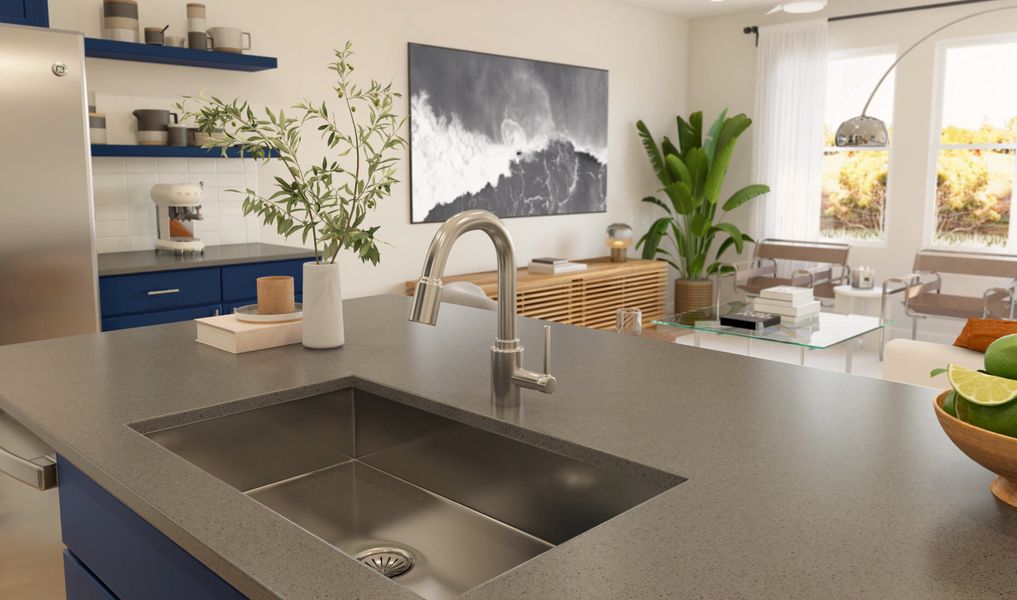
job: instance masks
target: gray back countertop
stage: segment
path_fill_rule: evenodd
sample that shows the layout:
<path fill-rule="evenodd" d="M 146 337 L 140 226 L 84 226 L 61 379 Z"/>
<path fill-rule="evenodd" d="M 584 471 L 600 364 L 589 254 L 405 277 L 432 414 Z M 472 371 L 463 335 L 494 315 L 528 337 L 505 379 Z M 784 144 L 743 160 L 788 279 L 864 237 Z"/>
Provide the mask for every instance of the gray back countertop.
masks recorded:
<path fill-rule="evenodd" d="M 98 254 L 97 259 L 99 276 L 108 276 L 221 266 L 228 265 L 276 261 L 314 257 L 313 251 L 302 248 L 258 243 L 206 246 L 203 254 L 193 254 L 181 255 L 151 250 Z"/>
<path fill-rule="evenodd" d="M 98 483 L 251 598 L 316 598 L 403 599 L 417 596 L 366 569 L 317 538 L 136 432 L 127 424 L 198 410 L 213 415 L 346 387 L 380 385 L 398 391 L 398 400 L 539 445 L 566 450 L 577 458 L 612 455 L 688 478 L 676 487 L 463 595 L 467 599 L 834 598 L 1017 598 L 1017 511 L 996 501 L 986 488 L 994 477 L 961 454 L 938 427 L 932 408 L 933 390 L 555 324 L 552 364 L 561 384 L 552 397 L 524 391 L 522 412 L 507 417 L 493 414 L 489 399 L 489 348 L 495 332 L 495 313 L 444 305 L 436 328 L 406 322 L 409 298 L 392 295 L 345 301 L 346 345 L 338 350 L 311 351 L 297 345 L 236 356 L 194 343 L 194 324 L 183 323 L 0 347 L 0 405 Z M 542 322 L 520 318 L 522 342 L 539 349 Z M 538 365 L 540 350 L 528 354 L 527 366 Z"/>

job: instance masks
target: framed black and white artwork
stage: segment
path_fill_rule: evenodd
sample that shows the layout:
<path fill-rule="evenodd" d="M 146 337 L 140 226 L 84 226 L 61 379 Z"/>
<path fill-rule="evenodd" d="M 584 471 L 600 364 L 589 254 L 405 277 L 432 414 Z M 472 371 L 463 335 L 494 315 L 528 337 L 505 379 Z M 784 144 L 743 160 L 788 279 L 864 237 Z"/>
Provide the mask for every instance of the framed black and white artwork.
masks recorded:
<path fill-rule="evenodd" d="M 489 210 L 501 218 L 605 212 L 607 182 L 608 72 L 604 70 L 416 44 L 409 44 L 411 147 L 411 223 L 440 222 L 463 210 L 478 209 Z"/>

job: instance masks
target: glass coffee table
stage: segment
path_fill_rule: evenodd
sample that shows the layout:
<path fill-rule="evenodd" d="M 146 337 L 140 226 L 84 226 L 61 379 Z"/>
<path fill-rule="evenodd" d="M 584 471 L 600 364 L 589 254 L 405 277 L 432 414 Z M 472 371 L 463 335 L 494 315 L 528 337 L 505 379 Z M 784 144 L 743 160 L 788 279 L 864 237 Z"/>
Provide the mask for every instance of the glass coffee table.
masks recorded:
<path fill-rule="evenodd" d="M 796 346 L 800 351 L 800 364 L 804 366 L 806 352 L 810 350 L 824 350 L 843 344 L 846 350 L 845 373 L 852 373 L 853 352 L 859 339 L 868 334 L 879 331 L 893 322 L 872 316 L 839 314 L 823 312 L 818 314 L 816 320 L 798 328 L 790 328 L 777 325 L 757 330 L 740 328 L 720 324 L 721 317 L 753 309 L 751 301 L 745 300 L 715 305 L 707 308 L 675 314 L 652 322 L 659 326 L 694 330 L 696 348 L 701 345 L 701 333 L 736 336 L 747 339 L 748 352 L 751 356 L 751 344 L 753 340 Z"/>

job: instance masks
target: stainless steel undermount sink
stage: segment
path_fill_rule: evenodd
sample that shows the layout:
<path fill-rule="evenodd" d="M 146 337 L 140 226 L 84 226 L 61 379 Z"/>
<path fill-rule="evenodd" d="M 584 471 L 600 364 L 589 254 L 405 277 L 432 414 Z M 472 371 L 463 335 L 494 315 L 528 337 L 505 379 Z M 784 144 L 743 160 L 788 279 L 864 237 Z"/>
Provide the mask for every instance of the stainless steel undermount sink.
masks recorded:
<path fill-rule="evenodd" d="M 590 464 L 405 405 L 362 390 L 352 388 L 147 433 L 149 438 L 234 487 L 371 568 L 430 600 L 452 598 L 497 576 L 680 483 L 683 478 L 646 467 L 632 466 L 628 475 Z"/>

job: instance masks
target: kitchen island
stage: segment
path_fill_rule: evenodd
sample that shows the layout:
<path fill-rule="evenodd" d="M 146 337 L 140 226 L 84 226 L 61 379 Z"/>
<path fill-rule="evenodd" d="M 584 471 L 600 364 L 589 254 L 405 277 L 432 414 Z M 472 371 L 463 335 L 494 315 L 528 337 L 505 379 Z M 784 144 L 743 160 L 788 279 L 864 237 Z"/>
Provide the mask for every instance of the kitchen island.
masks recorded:
<path fill-rule="evenodd" d="M 993 477 L 954 448 L 935 422 L 931 390 L 568 326 L 553 326 L 553 369 L 560 383 L 554 396 L 524 392 L 522 410 L 496 413 L 490 404 L 490 346 L 495 330 L 495 313 L 446 305 L 436 328 L 407 322 L 408 297 L 381 296 L 345 301 L 346 345 L 338 350 L 313 351 L 294 346 L 236 356 L 194 343 L 194 324 L 182 323 L 0 347 L 0 409 L 9 412 L 96 483 L 249 598 L 418 598 L 414 593 L 366 569 L 328 544 L 142 435 L 130 425 L 144 422 L 165 427 L 353 386 L 381 386 L 396 393 L 394 400 L 585 461 L 636 463 L 686 479 L 678 485 L 462 595 L 468 599 L 551 598 L 1001 598 L 1017 594 L 1012 566 L 1017 559 L 1017 511 L 996 501 L 987 488 Z M 522 343 L 539 349 L 542 322 L 519 319 Z M 527 355 L 527 367 L 539 364 L 539 350 Z"/>

